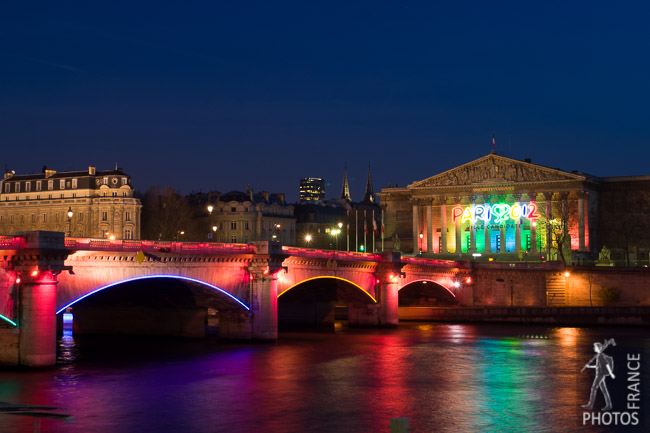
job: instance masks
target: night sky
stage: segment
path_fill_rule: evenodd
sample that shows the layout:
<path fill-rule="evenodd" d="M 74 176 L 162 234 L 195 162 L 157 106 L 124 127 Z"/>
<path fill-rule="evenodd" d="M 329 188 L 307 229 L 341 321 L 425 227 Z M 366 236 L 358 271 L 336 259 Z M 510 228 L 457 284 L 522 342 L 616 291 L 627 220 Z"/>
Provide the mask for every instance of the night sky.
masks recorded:
<path fill-rule="evenodd" d="M 150 185 L 173 186 L 182 192 L 252 188 L 285 193 L 290 201 L 297 200 L 300 177 L 324 177 L 328 183 L 328 197 L 340 195 L 343 167 L 347 164 L 353 200 L 362 198 L 369 162 L 372 168 L 375 192 L 389 184 L 404 186 L 490 153 L 493 130 L 499 154 L 569 171 L 578 170 L 600 176 L 650 174 L 650 7 L 646 1 L 629 4 L 586 2 L 309 2 L 294 2 L 62 2 L 4 2 L 0 10 L 0 162 L 20 174 L 40 172 L 44 164 L 59 171 L 84 169 L 90 164 L 108 170 L 117 164 L 133 177 L 136 188 L 145 191 Z"/>

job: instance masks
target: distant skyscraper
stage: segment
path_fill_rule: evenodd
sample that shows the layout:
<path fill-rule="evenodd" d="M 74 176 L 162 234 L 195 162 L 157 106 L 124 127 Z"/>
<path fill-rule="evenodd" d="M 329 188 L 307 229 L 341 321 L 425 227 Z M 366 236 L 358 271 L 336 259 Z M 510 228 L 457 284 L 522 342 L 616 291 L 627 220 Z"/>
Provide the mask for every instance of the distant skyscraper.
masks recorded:
<path fill-rule="evenodd" d="M 316 202 L 321 201 L 325 199 L 325 183 L 323 179 L 319 178 L 302 178 L 300 182 L 300 202 Z"/>

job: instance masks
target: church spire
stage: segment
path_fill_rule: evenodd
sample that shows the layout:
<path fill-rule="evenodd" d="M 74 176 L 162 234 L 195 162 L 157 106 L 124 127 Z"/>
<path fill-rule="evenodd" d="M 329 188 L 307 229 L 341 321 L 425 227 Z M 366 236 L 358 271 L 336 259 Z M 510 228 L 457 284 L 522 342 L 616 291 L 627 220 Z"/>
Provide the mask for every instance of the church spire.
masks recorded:
<path fill-rule="evenodd" d="M 375 199 L 372 184 L 370 165 L 370 163 L 369 162 L 368 171 L 368 175 L 366 189 L 363 201 L 371 203 L 375 203 Z"/>
<path fill-rule="evenodd" d="M 347 166 L 345 165 L 344 171 L 344 175 L 342 191 L 341 198 L 346 200 L 351 201 L 351 200 L 348 181 L 347 174 Z"/>

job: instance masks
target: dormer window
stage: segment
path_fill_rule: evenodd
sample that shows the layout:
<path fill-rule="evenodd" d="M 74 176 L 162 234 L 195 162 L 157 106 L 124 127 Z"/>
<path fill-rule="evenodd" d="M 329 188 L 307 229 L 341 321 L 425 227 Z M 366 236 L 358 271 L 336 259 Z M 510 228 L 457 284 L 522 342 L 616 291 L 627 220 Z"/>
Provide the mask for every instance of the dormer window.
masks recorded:
<path fill-rule="evenodd" d="M 41 191 L 42 183 L 41 181 L 37 181 L 36 184 L 36 191 Z"/>
<path fill-rule="evenodd" d="M 77 188 L 78 186 L 78 180 L 77 178 L 73 178 L 72 181 L 72 188 Z"/>
<path fill-rule="evenodd" d="M 65 179 L 61 179 L 60 182 L 60 188 L 61 190 L 65 189 Z"/>
<path fill-rule="evenodd" d="M 48 180 L 48 190 L 53 190 L 53 180 Z"/>
<path fill-rule="evenodd" d="M 17 182 L 15 184 L 15 191 L 16 193 L 20 192 L 20 184 L 21 183 Z"/>
<path fill-rule="evenodd" d="M 108 177 L 104 177 L 103 179 L 103 183 L 104 185 L 108 185 L 109 181 L 109 178 Z"/>

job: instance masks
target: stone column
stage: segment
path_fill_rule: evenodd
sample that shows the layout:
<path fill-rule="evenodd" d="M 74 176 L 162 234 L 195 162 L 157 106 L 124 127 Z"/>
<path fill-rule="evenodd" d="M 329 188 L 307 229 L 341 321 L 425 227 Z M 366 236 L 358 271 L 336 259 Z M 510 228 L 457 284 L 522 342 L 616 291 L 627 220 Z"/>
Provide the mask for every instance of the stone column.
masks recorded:
<path fill-rule="evenodd" d="M 445 254 L 448 253 L 447 244 L 447 214 L 446 201 L 446 197 L 441 197 L 441 237 L 439 249 L 439 253 Z"/>
<path fill-rule="evenodd" d="M 428 202 L 426 208 L 427 228 L 426 247 L 425 251 L 428 253 L 433 253 L 433 238 L 432 215 L 432 202 Z"/>
<path fill-rule="evenodd" d="M 469 251 L 470 253 L 474 253 L 477 251 L 476 246 L 476 221 L 472 222 L 470 219 L 470 246 Z M 472 196 L 471 203 L 472 209 L 474 212 L 476 201 L 476 197 Z"/>
<path fill-rule="evenodd" d="M 550 252 L 552 241 L 552 235 L 549 223 L 552 218 L 552 199 L 553 193 L 546 192 L 544 193 L 545 201 L 545 205 L 546 239 L 545 252 L 547 260 L 549 260 Z"/>
<path fill-rule="evenodd" d="M 414 255 L 419 253 L 419 245 L 420 241 L 419 236 L 419 223 L 418 219 L 419 215 L 419 208 L 417 200 L 413 200 L 413 217 L 412 219 L 413 223 L 412 232 L 413 246 L 412 250 Z"/>
<path fill-rule="evenodd" d="M 578 195 L 578 213 L 579 225 L 578 229 L 579 233 L 579 251 L 585 251 L 585 211 L 584 213 L 585 205 L 585 200 L 586 193 L 580 192 Z"/>
<path fill-rule="evenodd" d="M 19 287 L 20 293 L 20 313 L 19 360 L 20 364 L 32 367 L 40 367 L 51 366 L 56 363 L 56 288 L 57 283 L 55 275 L 49 271 L 39 271 L 35 268 L 29 272 L 23 272 L 23 280 Z M 32 275 L 33 271 L 37 274 Z"/>
<path fill-rule="evenodd" d="M 518 219 L 514 220 L 515 224 L 515 252 L 519 258 L 521 249 L 521 224 L 522 220 L 521 215 Z M 521 194 L 515 194 L 514 197 L 515 203 L 518 203 L 520 206 Z"/>
<path fill-rule="evenodd" d="M 530 228 L 531 246 L 530 248 L 531 252 L 535 253 L 537 252 L 536 231 L 537 222 L 537 220 L 530 221 Z M 536 203 L 536 194 L 534 193 L 530 193 L 528 194 L 529 200 L 530 202 L 535 201 L 535 205 Z M 539 209 L 538 212 L 539 214 Z"/>
<path fill-rule="evenodd" d="M 488 222 L 490 221 L 484 222 L 484 241 L 485 247 L 484 252 L 486 253 L 490 253 L 491 251 L 491 244 L 490 227 L 490 222 Z M 489 206 L 490 204 L 489 196 L 485 196 L 484 199 L 484 205 Z"/>
<path fill-rule="evenodd" d="M 461 229 L 461 225 L 460 218 L 455 225 L 455 246 L 456 244 L 455 254 L 462 254 Z M 462 200 L 458 199 L 456 201 L 459 205 L 461 201 Z"/>

